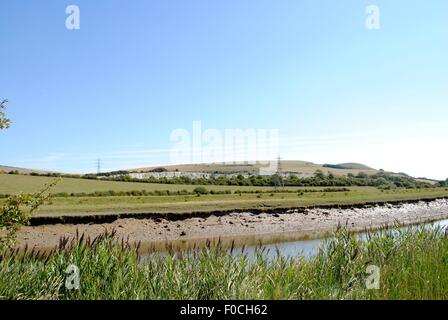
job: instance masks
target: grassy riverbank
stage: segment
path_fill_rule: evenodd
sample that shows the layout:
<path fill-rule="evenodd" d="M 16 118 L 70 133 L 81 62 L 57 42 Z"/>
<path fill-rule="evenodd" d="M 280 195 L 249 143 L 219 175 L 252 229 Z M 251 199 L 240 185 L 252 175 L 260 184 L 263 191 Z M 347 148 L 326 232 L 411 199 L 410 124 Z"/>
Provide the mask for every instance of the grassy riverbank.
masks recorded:
<path fill-rule="evenodd" d="M 180 196 L 130 196 L 96 197 L 54 198 L 50 204 L 44 204 L 36 214 L 41 216 L 76 215 L 92 215 L 98 213 L 106 214 L 123 213 L 170 213 L 187 214 L 200 211 L 205 212 L 216 211 L 247 210 L 265 208 L 291 208 L 324 205 L 345 205 L 371 203 L 390 201 L 400 201 L 422 199 L 432 199 L 448 197 L 448 192 L 445 188 L 397 190 L 381 192 L 377 189 L 369 187 L 357 187 L 348 192 L 320 192 L 300 193 L 244 194 L 203 195 L 199 196 L 188 195 Z"/>
<path fill-rule="evenodd" d="M 36 214 L 42 216 L 77 215 L 85 215 L 115 213 L 173 213 L 186 214 L 200 211 L 207 212 L 211 211 L 246 210 L 264 208 L 290 208 L 321 205 L 357 204 L 368 203 L 448 197 L 448 189 L 443 187 L 435 188 L 383 190 L 373 187 L 345 187 L 345 191 L 340 191 L 342 187 L 288 187 L 284 189 L 274 189 L 270 187 L 240 186 L 203 186 L 209 194 L 191 195 L 198 186 L 104 181 L 82 179 L 64 178 L 54 188 L 53 193 L 68 193 L 63 197 L 56 196 L 51 202 L 42 206 Z M 16 175 L 0 175 L 0 193 L 7 194 L 13 194 L 19 192 L 35 192 L 45 184 L 51 182 L 53 178 Z M 151 195 L 122 195 L 107 196 L 107 191 L 116 192 L 128 192 L 137 191 L 151 192 Z M 90 193 L 106 191 L 106 195 L 98 196 L 81 196 L 77 194 L 70 196 L 70 194 L 81 192 Z M 0 205 L 6 200 L 0 199 Z M 168 191 L 169 195 L 162 193 Z"/>
<path fill-rule="evenodd" d="M 243 255 L 232 255 L 223 249 L 210 248 L 188 254 L 163 256 L 151 254 L 144 263 L 139 263 L 139 258 L 134 249 L 121 244 L 116 244 L 107 237 L 91 241 L 76 242 L 73 246 L 62 244 L 59 250 L 47 257 L 41 257 L 34 252 L 20 258 L 17 254 L 2 253 L 0 264 L 0 297 L 4 299 L 448 299 L 448 234 L 441 229 L 432 230 L 416 228 L 409 231 L 395 232 L 385 231 L 364 242 L 342 231 L 337 232 L 335 238 L 324 243 L 319 253 L 308 260 L 299 257 L 289 260 L 279 257 L 270 262 L 260 253 L 256 259 L 247 258 Z M 80 290 L 69 290 L 65 288 L 66 269 L 72 263 L 80 269 Z M 366 289 L 367 269 L 369 265 L 378 265 L 380 272 L 379 289 Z"/>

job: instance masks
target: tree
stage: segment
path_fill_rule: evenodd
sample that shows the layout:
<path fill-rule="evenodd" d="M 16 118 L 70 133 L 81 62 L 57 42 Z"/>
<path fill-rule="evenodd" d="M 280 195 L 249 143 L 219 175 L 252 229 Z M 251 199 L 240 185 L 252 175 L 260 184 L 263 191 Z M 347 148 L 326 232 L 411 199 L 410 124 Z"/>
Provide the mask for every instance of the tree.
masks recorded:
<path fill-rule="evenodd" d="M 357 176 L 357 178 L 364 179 L 368 178 L 368 174 L 367 174 L 363 172 L 359 172 Z"/>
<path fill-rule="evenodd" d="M 54 180 L 51 184 L 47 185 L 40 191 L 34 194 L 25 193 L 21 193 L 17 195 L 10 196 L 6 201 L 6 202 L 0 209 L 0 228 L 4 229 L 4 233 L 0 237 L 0 249 L 13 246 L 15 242 L 17 232 L 21 226 L 29 224 L 30 217 L 37 209 L 51 198 L 50 189 L 58 182 Z"/>
<path fill-rule="evenodd" d="M 272 183 L 271 184 L 276 187 L 281 186 L 283 186 L 284 182 L 283 184 L 283 179 L 281 175 L 277 173 L 273 175 L 272 174 L 271 179 Z"/>
<path fill-rule="evenodd" d="M 9 197 L 0 209 L 0 230 L 3 231 L 0 235 L 0 251 L 6 247 L 12 247 L 15 242 L 17 232 L 22 225 L 28 225 L 32 213 L 36 211 L 39 207 L 51 198 L 50 189 L 59 181 L 55 180 L 40 191 L 34 194 L 22 193 Z M 5 110 L 5 106 L 8 100 L 3 100 L 0 104 L 0 130 L 9 128 L 10 124 L 10 120 L 6 118 Z"/>
<path fill-rule="evenodd" d="M 6 117 L 5 110 L 4 112 L 7 102 L 8 104 L 8 100 L 4 99 L 0 104 L 0 130 L 9 128 L 10 124 L 10 120 L 7 118 Z"/>
<path fill-rule="evenodd" d="M 325 179 L 325 175 L 322 170 L 319 169 L 315 171 L 314 176 L 315 178 L 320 179 Z"/>

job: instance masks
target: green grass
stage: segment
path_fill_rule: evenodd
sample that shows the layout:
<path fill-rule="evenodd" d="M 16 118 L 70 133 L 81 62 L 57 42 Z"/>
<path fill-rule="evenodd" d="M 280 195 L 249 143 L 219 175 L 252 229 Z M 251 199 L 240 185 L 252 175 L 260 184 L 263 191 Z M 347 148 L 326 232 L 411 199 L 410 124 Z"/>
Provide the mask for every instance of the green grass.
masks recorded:
<path fill-rule="evenodd" d="M 348 187 L 349 192 L 312 192 L 300 194 L 304 189 L 322 190 L 324 187 L 288 187 L 287 190 L 297 191 L 297 193 L 231 194 L 224 194 L 216 195 L 210 194 L 198 196 L 190 195 L 155 196 L 67 197 L 55 197 L 50 204 L 42 206 L 36 214 L 41 216 L 56 215 L 81 215 L 99 213 L 160 213 L 169 212 L 182 214 L 197 211 L 229 210 L 277 207 L 298 207 L 320 205 L 347 204 L 358 204 L 371 202 L 422 199 L 431 199 L 441 197 L 448 197 L 448 192 L 447 188 L 409 189 L 381 191 L 373 187 Z M 55 187 L 54 192 L 88 192 L 113 190 L 118 191 L 145 190 L 149 191 L 162 190 L 178 191 L 185 190 L 192 192 L 197 185 L 181 185 L 117 182 L 67 178 L 63 178 L 61 182 Z M 46 183 L 53 182 L 53 178 L 16 175 L 0 175 L 0 193 L 33 192 L 39 190 Z M 208 190 L 230 190 L 234 192 L 238 190 L 261 190 L 265 192 L 273 189 L 272 187 L 210 186 L 203 186 Z M 0 204 L 5 201 L 0 199 Z"/>
<path fill-rule="evenodd" d="M 69 215 L 73 214 L 78 215 L 83 214 L 129 212 L 150 212 L 158 213 L 169 212 L 182 214 L 198 211 L 229 210 L 258 208 L 291 207 L 290 208 L 316 205 L 351 204 L 384 201 L 434 198 L 448 195 L 445 190 L 430 189 L 422 191 L 414 190 L 407 190 L 383 192 L 368 189 L 344 193 L 311 193 L 300 196 L 288 193 L 284 194 L 280 193 L 271 195 L 263 194 L 259 199 L 257 194 L 226 195 L 176 196 L 102 197 L 55 198 L 50 205 L 45 205 L 35 214 L 44 216 L 64 214 Z"/>
<path fill-rule="evenodd" d="M 81 193 L 79 192 L 91 193 L 97 191 L 123 191 L 144 190 L 149 191 L 164 190 L 168 190 L 173 192 L 185 190 L 191 192 L 199 185 L 187 185 L 165 184 L 156 183 L 122 182 L 94 180 L 73 178 L 62 178 L 52 191 L 55 193 L 63 192 L 72 193 Z M 44 184 L 51 183 L 56 178 L 47 177 L 24 175 L 20 175 L 0 174 L 0 194 L 12 194 L 22 192 L 35 192 L 41 189 Z M 233 191 L 238 190 L 272 190 L 273 187 L 232 186 L 206 185 L 207 190 L 213 190 L 222 191 L 229 190 Z M 322 189 L 325 187 L 286 187 L 287 190 Z"/>
<path fill-rule="evenodd" d="M 71 245 L 63 240 L 59 249 L 47 256 L 40 256 L 35 253 L 22 254 L 10 253 L 0 254 L 0 298 L 7 299 L 448 299 L 448 235 L 443 229 L 412 228 L 405 231 L 384 231 L 371 236 L 366 242 L 341 230 L 324 243 L 316 256 L 306 259 L 298 256 L 292 259 L 278 257 L 268 261 L 261 252 L 254 258 L 248 258 L 243 255 L 233 255 L 219 247 L 212 247 L 181 254 L 169 255 L 150 254 L 142 264 L 135 250 L 126 245 L 116 244 L 110 235 L 91 241 L 76 241 Z M 72 263 L 80 269 L 80 290 L 69 290 L 65 288 L 66 269 Z M 367 274 L 366 270 L 369 265 L 378 266 L 380 271 L 379 289 L 366 289 Z"/>

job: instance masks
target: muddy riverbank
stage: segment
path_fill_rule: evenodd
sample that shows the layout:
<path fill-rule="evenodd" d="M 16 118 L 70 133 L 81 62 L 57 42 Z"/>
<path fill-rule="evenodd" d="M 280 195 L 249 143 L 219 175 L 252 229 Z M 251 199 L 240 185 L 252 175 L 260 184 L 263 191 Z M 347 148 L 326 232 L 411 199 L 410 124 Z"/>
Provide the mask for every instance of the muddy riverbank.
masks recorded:
<path fill-rule="evenodd" d="M 362 231 L 368 229 L 376 229 L 398 224 L 412 224 L 439 220 L 448 218 L 448 199 L 438 199 L 430 201 L 417 201 L 348 206 L 321 207 L 275 210 L 268 212 L 234 212 L 216 215 L 211 213 L 201 216 L 193 216 L 173 219 L 169 216 L 162 216 L 130 218 L 117 217 L 109 222 L 65 223 L 46 224 L 38 223 L 32 226 L 23 227 L 18 234 L 18 245 L 48 249 L 58 245 L 61 236 L 73 237 L 78 233 L 94 237 L 107 230 L 115 229 L 119 238 L 129 238 L 129 242 L 142 242 L 142 250 L 154 249 L 159 250 L 165 248 L 168 243 L 181 248 L 204 244 L 208 240 L 221 240 L 224 244 L 235 241 L 236 245 L 245 244 L 270 243 L 322 237 L 336 229 L 338 225 L 346 225 L 350 231 Z"/>

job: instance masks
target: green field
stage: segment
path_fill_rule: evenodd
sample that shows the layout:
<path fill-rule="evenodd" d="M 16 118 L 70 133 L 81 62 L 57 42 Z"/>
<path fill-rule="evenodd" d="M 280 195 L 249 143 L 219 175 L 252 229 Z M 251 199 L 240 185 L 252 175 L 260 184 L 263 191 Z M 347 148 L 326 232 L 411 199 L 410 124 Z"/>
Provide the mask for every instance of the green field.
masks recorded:
<path fill-rule="evenodd" d="M 35 214 L 40 216 L 67 215 L 82 215 L 96 213 L 162 213 L 167 212 L 180 214 L 201 211 L 252 209 L 250 208 L 298 207 L 318 205 L 345 204 L 357 204 L 371 202 L 420 199 L 429 199 L 448 196 L 448 188 L 410 189 L 383 191 L 373 187 L 349 187 L 350 191 L 346 192 L 306 192 L 299 194 L 304 190 L 322 190 L 324 187 L 290 187 L 285 189 L 298 192 L 290 193 L 270 193 L 273 187 L 205 186 L 209 190 L 262 190 L 269 193 L 258 194 L 225 194 L 215 195 L 211 194 L 198 196 L 192 195 L 148 196 L 113 196 L 91 197 L 55 197 L 50 204 L 45 205 Z M 168 190 L 172 191 L 185 190 L 191 191 L 198 186 L 190 185 L 156 184 L 103 181 L 68 178 L 63 178 L 59 184 L 54 188 L 54 192 L 88 192 L 114 190 L 119 191 L 145 190 L 149 191 L 162 190 Z M 45 184 L 54 180 L 53 178 L 18 175 L 8 175 L 2 174 L 0 178 L 0 193 L 9 194 L 21 192 L 34 192 L 38 190 Z M 0 199 L 0 204 L 5 201 Z"/>
<path fill-rule="evenodd" d="M 72 178 L 62 178 L 60 182 L 54 187 L 53 192 L 56 193 L 62 192 L 75 193 L 83 192 L 88 193 L 98 191 L 107 191 L 111 190 L 118 191 L 129 191 L 140 190 L 153 191 L 160 190 L 179 191 L 183 190 L 192 191 L 199 185 L 184 185 L 166 184 L 152 183 L 124 182 L 106 181 Z M 0 194 L 13 194 L 21 192 L 35 192 L 41 189 L 43 185 L 51 183 L 56 178 L 47 177 L 24 175 L 0 174 Z M 229 190 L 233 191 L 238 190 L 272 190 L 273 187 L 232 186 L 225 186 L 211 185 L 205 187 L 209 190 L 213 190 L 222 191 Z M 323 189 L 323 187 L 287 187 L 286 190 L 317 189 Z"/>

